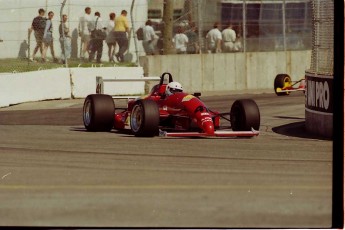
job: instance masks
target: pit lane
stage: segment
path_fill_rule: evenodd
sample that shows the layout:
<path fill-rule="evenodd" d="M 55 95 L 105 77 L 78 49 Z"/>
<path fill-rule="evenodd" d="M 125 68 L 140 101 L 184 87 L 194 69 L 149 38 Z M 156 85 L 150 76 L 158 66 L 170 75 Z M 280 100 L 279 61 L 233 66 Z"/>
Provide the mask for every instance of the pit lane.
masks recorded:
<path fill-rule="evenodd" d="M 94 227 L 232 227 L 284 227 L 317 228 L 330 227 L 332 206 L 332 141 L 309 135 L 304 128 L 304 95 L 299 93 L 284 97 L 278 97 L 271 93 L 209 96 L 201 97 L 210 108 L 221 111 L 229 111 L 232 103 L 239 98 L 253 98 L 258 104 L 261 115 L 260 136 L 253 138 L 136 138 L 126 133 L 91 133 L 85 131 L 82 121 L 82 108 L 83 100 L 65 100 L 28 103 L 0 109 L 0 148 L 1 156 L 0 178 L 1 226 L 61 226 Z"/>

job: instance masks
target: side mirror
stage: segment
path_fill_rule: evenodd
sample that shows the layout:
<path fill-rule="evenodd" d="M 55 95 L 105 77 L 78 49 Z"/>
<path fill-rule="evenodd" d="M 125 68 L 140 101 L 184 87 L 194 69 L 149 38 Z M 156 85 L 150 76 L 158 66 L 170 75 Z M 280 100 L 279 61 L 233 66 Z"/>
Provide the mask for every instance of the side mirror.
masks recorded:
<path fill-rule="evenodd" d="M 201 93 L 200 92 L 197 92 L 193 93 L 193 96 L 198 97 L 202 96 L 201 95 Z"/>

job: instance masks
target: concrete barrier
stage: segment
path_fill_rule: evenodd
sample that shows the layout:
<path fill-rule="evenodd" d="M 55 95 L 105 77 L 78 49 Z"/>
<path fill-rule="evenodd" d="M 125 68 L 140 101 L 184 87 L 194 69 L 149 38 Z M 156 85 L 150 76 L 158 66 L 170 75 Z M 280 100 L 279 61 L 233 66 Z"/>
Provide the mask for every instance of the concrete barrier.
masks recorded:
<path fill-rule="evenodd" d="M 310 67 L 311 51 L 262 52 L 205 54 L 179 55 L 164 55 L 146 56 L 140 57 L 140 64 L 144 67 L 144 76 L 157 76 L 164 72 L 171 72 L 175 80 L 180 82 L 186 90 L 191 92 L 196 91 L 203 92 L 214 91 L 212 92 L 258 89 L 273 89 L 273 84 L 275 76 L 280 73 L 287 73 L 294 79 L 304 78 L 305 70 Z"/>
<path fill-rule="evenodd" d="M 164 72 L 171 72 L 175 81 L 179 81 L 187 92 L 218 92 L 242 90 L 248 90 L 273 89 L 273 83 L 275 76 L 279 73 L 287 73 L 294 79 L 303 78 L 305 71 L 310 65 L 311 51 L 287 51 L 285 52 L 230 53 L 214 54 L 172 55 L 142 56 L 139 61 L 143 67 L 108 67 L 57 69 L 32 72 L 0 75 L 0 107 L 26 102 L 53 99 L 76 98 L 84 98 L 89 94 L 96 93 L 96 77 L 100 75 L 103 79 L 126 78 L 139 78 L 145 76 L 159 76 Z M 104 93 L 114 95 L 139 95 L 145 93 L 145 82 L 110 82 L 104 86 Z"/>
<path fill-rule="evenodd" d="M 44 70 L 32 72 L 20 73 L 1 75 L 0 78 L 0 107 L 5 107 L 10 105 L 17 104 L 25 102 L 45 100 L 52 99 L 63 99 L 70 98 L 71 94 L 70 85 L 68 74 L 68 69 L 60 68 L 61 69 L 48 70 Z"/>
<path fill-rule="evenodd" d="M 55 99 L 84 98 L 89 94 L 96 93 L 96 77 L 101 76 L 105 79 L 113 79 L 114 77 L 124 79 L 129 78 L 136 78 L 143 77 L 143 69 L 140 67 L 104 67 L 99 68 L 63 68 L 31 72 L 0 74 L 0 107 L 6 107 L 10 105 L 34 101 L 38 101 Z M 114 82 L 106 85 L 104 89 L 104 94 L 117 95 L 140 95 L 145 93 L 145 82 Z"/>

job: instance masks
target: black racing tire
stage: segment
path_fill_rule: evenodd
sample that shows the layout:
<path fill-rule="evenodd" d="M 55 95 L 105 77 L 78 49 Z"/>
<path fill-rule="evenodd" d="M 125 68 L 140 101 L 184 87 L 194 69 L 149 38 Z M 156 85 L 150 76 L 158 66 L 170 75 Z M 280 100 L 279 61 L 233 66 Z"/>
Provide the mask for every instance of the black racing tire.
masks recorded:
<path fill-rule="evenodd" d="M 98 94 L 91 94 L 86 97 L 84 102 L 83 111 L 83 119 L 84 125 L 87 131 L 98 132 L 107 132 L 111 131 L 114 125 L 115 108 L 115 104 L 113 99 L 110 95 Z"/>
<path fill-rule="evenodd" d="M 251 99 L 239 99 L 241 100 L 236 100 L 233 104 L 230 111 L 230 121 L 232 128 L 233 131 L 251 131 L 252 129 L 259 130 L 260 126 L 260 114 L 259 109 L 255 101 Z"/>
<path fill-rule="evenodd" d="M 131 112 L 130 118 L 130 122 L 131 130 L 134 135 L 138 137 L 152 137 L 158 135 L 159 131 L 159 123 L 160 115 L 158 106 L 155 101 L 149 100 L 140 100 L 136 101 Z"/>
<path fill-rule="evenodd" d="M 288 92 L 277 92 L 277 88 L 283 88 L 285 85 L 287 83 L 291 84 L 291 77 L 287 74 L 279 74 L 275 77 L 274 84 L 274 90 L 277 96 L 285 96 L 291 94 Z"/>

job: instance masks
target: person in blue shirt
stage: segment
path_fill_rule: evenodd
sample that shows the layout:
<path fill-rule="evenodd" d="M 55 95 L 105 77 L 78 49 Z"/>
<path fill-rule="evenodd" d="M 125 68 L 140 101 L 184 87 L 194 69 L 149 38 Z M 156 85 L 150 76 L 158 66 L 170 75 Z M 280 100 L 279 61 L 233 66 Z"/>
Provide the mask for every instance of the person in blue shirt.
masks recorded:
<path fill-rule="evenodd" d="M 53 27 L 52 20 L 54 16 L 54 14 L 51 10 L 48 14 L 48 18 L 47 19 L 43 37 L 43 47 L 44 45 L 42 57 L 42 62 L 46 62 L 46 55 L 48 48 L 50 48 L 51 54 L 54 62 L 58 62 L 58 60 L 55 56 L 54 46 L 53 39 Z"/>

